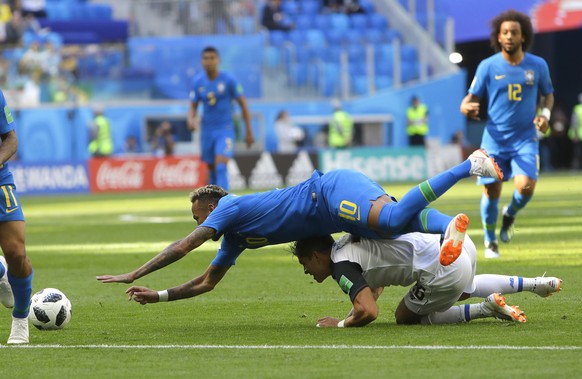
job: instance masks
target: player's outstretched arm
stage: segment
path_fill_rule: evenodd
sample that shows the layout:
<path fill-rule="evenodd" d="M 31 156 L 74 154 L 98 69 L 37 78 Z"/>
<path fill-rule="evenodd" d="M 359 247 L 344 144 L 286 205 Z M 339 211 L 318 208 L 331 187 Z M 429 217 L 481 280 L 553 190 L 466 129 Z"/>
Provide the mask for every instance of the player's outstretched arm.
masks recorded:
<path fill-rule="evenodd" d="M 0 136 L 2 142 L 0 145 L 0 164 L 4 164 L 9 159 L 16 153 L 18 146 L 18 139 L 15 130 L 12 130 Z"/>
<path fill-rule="evenodd" d="M 479 120 L 481 119 L 478 117 L 480 108 L 480 98 L 474 95 L 469 93 L 465 97 L 462 101 L 460 107 L 460 111 L 466 116 L 472 119 Z"/>
<path fill-rule="evenodd" d="M 542 133 L 546 133 L 549 128 L 549 119 L 551 116 L 551 111 L 555 102 L 553 93 L 551 93 L 547 95 L 542 99 L 542 110 L 541 114 L 536 116 L 533 122 L 538 130 Z"/>
<path fill-rule="evenodd" d="M 135 280 L 164 267 L 182 258 L 190 252 L 195 249 L 214 236 L 215 230 L 211 228 L 203 227 L 199 226 L 190 234 L 186 237 L 169 245 L 161 252 L 149 261 L 139 268 L 129 273 L 118 275 L 107 275 L 97 276 L 96 280 L 106 283 L 131 283 Z"/>
<path fill-rule="evenodd" d="M 126 292 L 128 295 L 128 300 L 133 300 L 143 305 L 149 303 L 154 303 L 162 301 L 171 301 L 195 297 L 212 290 L 224 276 L 231 266 L 216 266 L 210 265 L 205 273 L 177 287 L 172 288 L 162 292 L 163 298 L 160 298 L 160 292 L 149 289 L 145 287 L 135 286 L 130 287 Z"/>
<path fill-rule="evenodd" d="M 251 122 L 250 114 L 246 100 L 245 96 L 241 96 L 236 99 L 241 109 L 245 125 L 245 141 L 248 149 L 250 148 L 254 142 L 254 135 Z"/>
<path fill-rule="evenodd" d="M 364 287 L 357 295 L 353 302 L 353 310 L 350 315 L 341 321 L 335 318 L 329 317 L 325 317 L 318 320 L 317 327 L 357 327 L 364 326 L 374 321 L 378 316 L 379 310 L 376 302 L 375 295 L 369 287 Z"/>

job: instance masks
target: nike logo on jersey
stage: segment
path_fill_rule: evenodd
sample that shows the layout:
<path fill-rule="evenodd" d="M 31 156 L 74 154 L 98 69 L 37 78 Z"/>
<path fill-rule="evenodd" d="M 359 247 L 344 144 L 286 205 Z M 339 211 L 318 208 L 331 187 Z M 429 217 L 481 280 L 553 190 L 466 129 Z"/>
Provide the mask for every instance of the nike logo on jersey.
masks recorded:
<path fill-rule="evenodd" d="M 495 80 L 499 80 L 504 78 L 507 76 L 505 75 L 495 75 Z"/>
<path fill-rule="evenodd" d="M 6 209 L 6 213 L 8 214 L 13 212 L 17 210 L 18 209 L 20 208 L 18 207 L 17 207 L 10 209 Z"/>

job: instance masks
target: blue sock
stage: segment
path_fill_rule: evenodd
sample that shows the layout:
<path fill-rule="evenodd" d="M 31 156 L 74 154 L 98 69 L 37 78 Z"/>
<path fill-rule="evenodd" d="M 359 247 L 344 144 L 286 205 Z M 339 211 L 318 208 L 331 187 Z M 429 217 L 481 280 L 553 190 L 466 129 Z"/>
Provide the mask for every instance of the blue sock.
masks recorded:
<path fill-rule="evenodd" d="M 484 230 L 484 238 L 485 242 L 496 241 L 495 231 L 498 214 L 498 209 L 499 199 L 491 200 L 487 196 L 483 194 L 481 199 L 481 203 L 480 210 L 482 222 Z"/>
<path fill-rule="evenodd" d="M 32 280 L 34 275 L 34 271 L 26 278 L 19 278 L 15 277 L 8 273 L 8 280 L 11 286 L 14 297 L 14 307 L 12 313 L 13 317 L 20 318 L 24 318 L 28 317 L 31 294 L 32 294 Z"/>
<path fill-rule="evenodd" d="M 384 231 L 396 234 L 401 232 L 405 229 L 414 228 L 409 231 L 422 231 L 423 226 L 421 220 L 417 220 L 411 223 L 412 219 L 429 204 L 437 199 L 461 179 L 470 176 L 469 171 L 471 164 L 468 159 L 462 163 L 428 180 L 421 183 L 407 192 L 398 203 L 391 203 L 383 208 L 379 216 L 379 225 Z M 430 218 L 435 222 L 425 226 L 432 229 L 437 233 L 441 233 L 445 231 L 448 223 L 452 218 L 434 210 L 430 211 Z M 448 220 L 443 228 L 444 220 Z"/>
<path fill-rule="evenodd" d="M 0 278 L 4 276 L 2 275 L 4 275 L 6 271 L 6 267 L 1 263 L 0 264 Z"/>
<path fill-rule="evenodd" d="M 519 210 L 523 209 L 530 200 L 531 200 L 532 196 L 524 196 L 517 190 L 515 190 L 511 201 L 508 207 L 507 212 L 508 215 L 513 217 L 517 214 Z"/>
<path fill-rule="evenodd" d="M 216 184 L 221 187 L 226 191 L 230 190 L 229 189 L 227 166 L 225 163 L 219 163 L 215 165 Z"/>
<path fill-rule="evenodd" d="M 435 209 L 429 208 L 425 208 L 414 216 L 408 225 L 405 226 L 402 233 L 417 232 L 436 234 L 444 233 L 446 230 L 453 217 L 442 213 Z"/>
<path fill-rule="evenodd" d="M 210 184 L 217 184 L 216 179 L 216 171 L 214 170 L 210 170 L 209 168 L 208 175 L 209 175 L 208 182 Z"/>

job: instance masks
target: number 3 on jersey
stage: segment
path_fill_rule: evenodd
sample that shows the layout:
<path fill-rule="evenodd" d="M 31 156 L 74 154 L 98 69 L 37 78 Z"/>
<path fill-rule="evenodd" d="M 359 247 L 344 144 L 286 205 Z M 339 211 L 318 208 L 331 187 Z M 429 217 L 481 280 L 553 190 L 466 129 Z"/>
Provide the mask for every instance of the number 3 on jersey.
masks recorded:
<path fill-rule="evenodd" d="M 340 203 L 339 210 L 339 216 L 343 218 L 347 219 L 351 221 L 359 221 L 360 219 L 360 212 L 359 208 L 355 203 L 345 200 L 344 200 Z"/>
<path fill-rule="evenodd" d="M 207 94 L 208 104 L 211 106 L 215 105 L 217 101 L 216 97 L 214 93 L 215 92 L 208 92 Z"/>

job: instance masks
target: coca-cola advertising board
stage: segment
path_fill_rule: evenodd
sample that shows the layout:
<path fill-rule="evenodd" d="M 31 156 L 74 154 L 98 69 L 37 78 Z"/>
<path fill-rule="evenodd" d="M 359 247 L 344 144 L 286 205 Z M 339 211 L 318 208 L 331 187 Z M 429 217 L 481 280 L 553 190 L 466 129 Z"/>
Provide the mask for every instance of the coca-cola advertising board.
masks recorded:
<path fill-rule="evenodd" d="M 206 184 L 207 176 L 206 166 L 197 156 L 182 156 L 178 157 L 158 158 L 140 158 L 136 157 L 126 158 L 94 158 L 89 160 L 90 192 L 114 192 L 183 189 L 192 190 Z"/>

